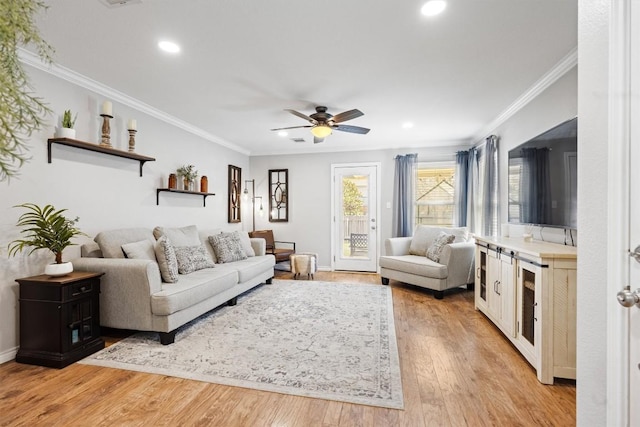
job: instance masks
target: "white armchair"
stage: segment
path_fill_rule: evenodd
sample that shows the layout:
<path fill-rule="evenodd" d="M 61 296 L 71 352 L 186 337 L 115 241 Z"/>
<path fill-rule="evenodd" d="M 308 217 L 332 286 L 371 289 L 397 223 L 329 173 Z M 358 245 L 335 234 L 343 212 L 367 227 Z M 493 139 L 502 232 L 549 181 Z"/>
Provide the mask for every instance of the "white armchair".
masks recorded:
<path fill-rule="evenodd" d="M 379 262 L 383 285 L 388 285 L 390 279 L 396 280 L 433 290 L 436 299 L 442 299 L 445 290 L 465 285 L 470 287 L 473 282 L 475 243 L 469 237 L 466 227 L 452 228 L 418 225 L 413 237 L 402 237 L 385 239 L 385 255 L 380 257 Z M 437 261 L 426 256 L 427 252 L 437 240 L 441 232 L 455 236 L 455 241 L 441 246 L 440 252 L 434 257 Z"/>

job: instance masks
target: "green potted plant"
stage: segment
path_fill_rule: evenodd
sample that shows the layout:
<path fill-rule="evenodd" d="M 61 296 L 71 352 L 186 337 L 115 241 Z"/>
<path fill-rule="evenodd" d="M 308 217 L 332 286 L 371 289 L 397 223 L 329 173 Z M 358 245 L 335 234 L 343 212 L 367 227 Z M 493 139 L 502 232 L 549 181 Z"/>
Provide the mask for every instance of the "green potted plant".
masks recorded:
<path fill-rule="evenodd" d="M 86 235 L 75 226 L 79 218 L 72 220 L 65 217 L 64 213 L 67 209 L 56 210 L 51 204 L 42 208 L 31 202 L 15 206 L 28 210 L 18 218 L 17 226 L 24 227 L 21 231 L 25 238 L 15 240 L 9 244 L 9 255 L 14 256 L 27 247 L 31 247 L 30 254 L 39 249 L 47 249 L 54 253 L 56 262 L 45 267 L 45 274 L 53 276 L 59 276 L 67 274 L 73 271 L 73 266 L 71 262 L 62 263 L 62 253 L 65 248 L 74 244 L 70 240 L 77 235 Z"/>
<path fill-rule="evenodd" d="M 195 180 L 197 177 L 198 171 L 196 170 L 194 165 L 184 165 L 177 169 L 177 175 L 183 178 L 184 190 L 190 191 L 194 191 Z"/>
<path fill-rule="evenodd" d="M 62 127 L 58 128 L 57 137 L 62 138 L 66 138 L 75 139 L 76 135 L 76 131 L 75 131 L 74 127 L 77 117 L 77 112 L 72 119 L 72 114 L 71 110 L 65 110 L 63 114 L 62 121 Z"/>

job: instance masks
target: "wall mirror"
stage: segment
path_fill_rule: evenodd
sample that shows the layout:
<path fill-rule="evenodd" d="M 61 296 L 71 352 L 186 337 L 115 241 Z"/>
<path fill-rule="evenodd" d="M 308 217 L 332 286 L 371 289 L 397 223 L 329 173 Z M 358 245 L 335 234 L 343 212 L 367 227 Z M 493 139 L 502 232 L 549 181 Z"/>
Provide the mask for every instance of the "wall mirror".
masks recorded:
<path fill-rule="evenodd" d="M 241 222 L 241 181 L 241 168 L 229 164 L 228 169 L 228 223 L 237 223 Z"/>
<path fill-rule="evenodd" d="M 270 194 L 269 207 L 269 222 L 287 222 L 289 218 L 289 192 L 288 169 L 274 169 L 269 171 L 269 190 Z"/>

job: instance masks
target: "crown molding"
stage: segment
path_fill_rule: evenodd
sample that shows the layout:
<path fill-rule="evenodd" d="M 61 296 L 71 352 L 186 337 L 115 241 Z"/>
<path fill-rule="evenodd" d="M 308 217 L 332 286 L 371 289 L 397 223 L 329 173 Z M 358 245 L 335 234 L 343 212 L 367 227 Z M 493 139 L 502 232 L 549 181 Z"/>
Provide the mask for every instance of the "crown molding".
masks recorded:
<path fill-rule="evenodd" d="M 35 54 L 23 48 L 19 48 L 18 53 L 19 59 L 22 63 L 45 72 L 61 79 L 98 94 L 106 97 L 114 101 L 127 106 L 199 137 L 245 155 L 251 155 L 250 151 L 240 147 L 173 116 L 119 91 L 65 67 L 55 64 L 48 64 L 44 62 Z"/>
<path fill-rule="evenodd" d="M 481 141 L 488 136 L 498 127 L 504 123 L 534 99 L 568 72 L 578 65 L 578 48 L 575 47 L 561 60 L 551 69 L 546 73 L 495 119 L 473 136 L 472 140 L 476 143 Z"/>

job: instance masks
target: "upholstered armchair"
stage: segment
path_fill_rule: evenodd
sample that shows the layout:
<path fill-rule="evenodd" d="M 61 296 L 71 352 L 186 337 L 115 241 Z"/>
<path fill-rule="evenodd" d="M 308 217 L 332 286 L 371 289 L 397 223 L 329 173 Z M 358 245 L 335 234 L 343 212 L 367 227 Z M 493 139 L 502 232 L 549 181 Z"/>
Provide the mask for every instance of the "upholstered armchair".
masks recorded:
<path fill-rule="evenodd" d="M 295 254 L 295 242 L 279 241 L 274 240 L 273 230 L 257 230 L 249 233 L 249 236 L 253 238 L 263 238 L 266 242 L 266 253 L 274 255 L 276 260 L 276 263 L 289 261 L 290 255 Z M 282 245 L 286 245 L 290 247 L 282 247 Z"/>
<path fill-rule="evenodd" d="M 470 288 L 474 280 L 474 266 L 475 244 L 465 227 L 451 228 L 420 225 L 416 228 L 413 237 L 402 237 L 385 239 L 385 256 L 379 257 L 380 272 L 383 284 L 387 285 L 391 279 L 433 290 L 436 299 L 442 299 L 445 290 L 465 285 Z"/>

